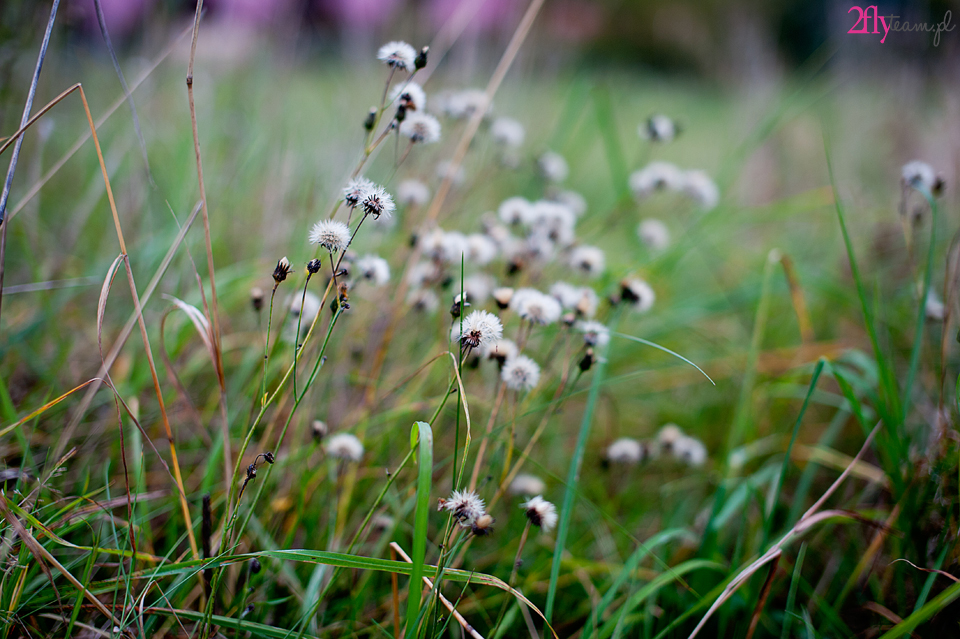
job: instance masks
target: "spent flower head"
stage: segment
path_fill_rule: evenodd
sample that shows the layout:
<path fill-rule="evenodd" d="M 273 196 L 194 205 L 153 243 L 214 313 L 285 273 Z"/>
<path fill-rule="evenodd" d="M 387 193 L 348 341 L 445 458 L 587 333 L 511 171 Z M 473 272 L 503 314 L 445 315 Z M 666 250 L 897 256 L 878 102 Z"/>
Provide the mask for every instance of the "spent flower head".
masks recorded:
<path fill-rule="evenodd" d="M 482 310 L 475 310 L 462 319 L 462 329 L 459 321 L 455 322 L 451 334 L 452 339 L 459 341 L 462 347 L 474 349 L 501 339 L 503 330 L 502 323 L 496 315 Z"/>
<path fill-rule="evenodd" d="M 382 186 L 375 186 L 369 190 L 361 199 L 360 204 L 365 214 L 371 215 L 375 219 L 379 219 L 382 215 L 386 220 L 391 217 L 395 209 L 395 205 L 392 197 Z"/>
<path fill-rule="evenodd" d="M 351 236 L 349 227 L 345 223 L 335 220 L 322 220 L 314 225 L 308 237 L 310 243 L 317 244 L 325 248 L 331 253 L 344 250 L 350 243 Z"/>
<path fill-rule="evenodd" d="M 501 379 L 509 389 L 517 391 L 528 391 L 534 388 L 538 384 L 540 377 L 540 368 L 533 360 L 526 356 L 522 355 L 517 355 L 506 360 L 501 371 Z"/>
<path fill-rule="evenodd" d="M 292 270 L 291 264 L 286 256 L 279 260 L 273 273 L 273 278 L 277 284 L 278 284 L 285 280 Z"/>
<path fill-rule="evenodd" d="M 337 433 L 326 440 L 324 448 L 328 455 L 347 461 L 357 462 L 361 461 L 364 453 L 364 449 L 363 445 L 357 437 L 348 433 Z"/>
<path fill-rule="evenodd" d="M 469 528 L 481 517 L 486 514 L 484 500 L 472 491 L 465 491 L 455 490 L 448 499 L 440 499 L 438 503 L 438 510 L 445 510 L 451 513 L 453 516 L 462 527 Z"/>
<path fill-rule="evenodd" d="M 360 202 L 376 185 L 371 181 L 363 177 L 358 177 L 351 180 L 343 190 L 343 196 L 345 205 L 353 210 Z"/>
<path fill-rule="evenodd" d="M 441 126 L 438 120 L 432 115 L 420 112 L 416 112 L 408 115 L 400 125 L 399 131 L 402 136 L 409 138 L 412 143 L 432 144 L 440 140 L 441 134 Z"/>
<path fill-rule="evenodd" d="M 539 527 L 545 533 L 550 531 L 556 526 L 558 519 L 557 509 L 553 503 L 545 500 L 539 494 L 520 505 L 532 525 Z"/>
<path fill-rule="evenodd" d="M 380 47 L 377 54 L 377 58 L 385 63 L 392 68 L 404 70 L 411 72 L 415 71 L 415 63 L 417 56 L 417 52 L 412 46 L 405 42 L 399 41 L 391 41 Z"/>

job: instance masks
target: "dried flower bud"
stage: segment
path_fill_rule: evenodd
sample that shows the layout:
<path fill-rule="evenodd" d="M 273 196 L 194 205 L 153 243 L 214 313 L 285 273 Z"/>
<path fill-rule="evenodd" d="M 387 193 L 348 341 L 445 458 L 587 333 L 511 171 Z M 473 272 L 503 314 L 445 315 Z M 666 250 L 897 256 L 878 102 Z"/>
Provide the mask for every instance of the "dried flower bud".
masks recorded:
<path fill-rule="evenodd" d="M 372 130 L 376 122 L 377 108 L 372 107 L 364 120 L 363 124 L 363 128 L 368 132 Z"/>
<path fill-rule="evenodd" d="M 253 308 L 256 312 L 260 312 L 262 310 L 264 303 L 264 291 L 259 287 L 253 287 L 250 292 L 250 297 Z"/>
<path fill-rule="evenodd" d="M 251 574 L 258 574 L 261 570 L 262 566 L 258 559 L 252 558 L 249 564 L 250 568 L 249 569 Z"/>
<path fill-rule="evenodd" d="M 278 262 L 273 273 L 273 278 L 277 284 L 278 284 L 285 280 L 292 270 L 291 264 L 287 257 L 282 257 Z"/>
<path fill-rule="evenodd" d="M 327 425 L 324 421 L 320 420 L 314 420 L 311 426 L 314 439 L 321 440 L 328 434 L 329 430 Z"/>
<path fill-rule="evenodd" d="M 493 291 L 492 295 L 498 307 L 502 310 L 507 309 L 513 296 L 514 291 L 512 288 L 502 287 L 503 288 L 498 288 Z"/>
<path fill-rule="evenodd" d="M 402 122 L 406 119 L 407 104 L 402 101 L 398 104 L 394 119 L 397 123 Z"/>
<path fill-rule="evenodd" d="M 257 471 L 255 464 L 250 464 L 246 470 L 246 480 L 249 481 L 256 478 Z"/>
<path fill-rule="evenodd" d="M 594 349 L 588 347 L 583 357 L 579 363 L 579 367 L 582 372 L 588 371 L 592 366 L 595 361 Z"/>
<path fill-rule="evenodd" d="M 310 274 L 315 274 L 320 271 L 321 265 L 321 260 L 318 258 L 314 258 L 307 263 L 307 269 Z"/>
<path fill-rule="evenodd" d="M 454 301 L 450 309 L 450 313 L 453 319 L 459 318 L 462 313 L 463 308 L 470 306 L 468 299 L 467 294 L 463 292 L 461 300 L 461 294 L 458 294 L 454 299 Z"/>
<path fill-rule="evenodd" d="M 268 463 L 273 464 L 275 463 L 275 457 L 273 453 L 268 451 L 268 452 L 263 453 L 263 457 Z"/>
<path fill-rule="evenodd" d="M 415 59 L 414 64 L 415 69 L 418 70 L 424 68 L 427 64 L 429 46 L 424 46 L 418 54 Z"/>
<path fill-rule="evenodd" d="M 490 534 L 494 531 L 493 524 L 495 523 L 495 519 L 487 513 L 478 516 L 471 526 L 472 533 L 476 536 L 485 536 Z"/>
<path fill-rule="evenodd" d="M 572 326 L 576 321 L 576 314 L 573 312 L 568 312 L 561 316 L 560 321 L 564 324 L 568 326 Z"/>

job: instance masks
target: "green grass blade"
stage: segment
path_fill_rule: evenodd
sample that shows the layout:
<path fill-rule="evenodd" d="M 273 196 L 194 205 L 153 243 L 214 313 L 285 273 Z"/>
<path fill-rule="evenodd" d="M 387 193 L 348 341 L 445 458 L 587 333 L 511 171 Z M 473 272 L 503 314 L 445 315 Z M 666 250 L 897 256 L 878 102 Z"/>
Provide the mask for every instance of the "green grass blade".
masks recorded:
<path fill-rule="evenodd" d="M 695 368 L 700 372 L 715 386 L 717 385 L 708 374 L 696 364 L 690 360 L 667 348 L 653 342 L 637 337 L 626 334 L 615 332 L 613 332 L 612 335 L 640 343 L 655 348 L 671 355 L 689 364 Z"/>
<path fill-rule="evenodd" d="M 880 637 L 880 639 L 894 639 L 911 634 L 919 625 L 960 597 L 960 583 L 954 583 L 919 610 L 913 613 L 889 631 Z"/>
<path fill-rule="evenodd" d="M 418 447 L 418 470 L 413 542 L 411 556 L 412 558 L 404 637 L 415 637 L 415 624 L 420 608 L 425 555 L 428 530 L 433 463 L 433 434 L 430 425 L 425 422 L 416 422 L 411 433 L 411 447 Z"/>
<path fill-rule="evenodd" d="M 926 317 L 926 305 L 929 293 L 935 253 L 936 232 L 938 216 L 936 202 L 929 191 L 920 184 L 914 187 L 927 201 L 931 209 L 930 236 L 922 291 L 918 306 L 914 338 L 909 363 L 909 367 L 903 394 L 903 400 L 902 419 L 906 419 L 909 409 L 913 384 L 918 371 Z"/>
<path fill-rule="evenodd" d="M 788 593 L 781 633 L 781 639 L 788 639 L 790 635 L 789 630 L 793 620 L 793 611 L 797 589 L 799 585 L 801 572 L 807 548 L 806 541 L 801 546 L 796 561 Z"/>
<path fill-rule="evenodd" d="M 569 466 L 563 503 L 558 528 L 545 609 L 544 613 L 548 622 L 550 621 L 555 600 L 557 583 L 565 544 L 572 518 L 572 508 L 578 490 L 579 476 L 596 405 L 606 368 L 606 347 L 599 358 L 591 384 L 586 406 L 581 423 L 575 450 Z"/>

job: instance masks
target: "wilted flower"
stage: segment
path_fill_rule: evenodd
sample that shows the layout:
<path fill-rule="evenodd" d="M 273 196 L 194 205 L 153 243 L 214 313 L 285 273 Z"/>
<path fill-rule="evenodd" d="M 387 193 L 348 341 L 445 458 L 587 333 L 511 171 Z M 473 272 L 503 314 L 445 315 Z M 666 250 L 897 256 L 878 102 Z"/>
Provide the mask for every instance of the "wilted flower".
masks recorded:
<path fill-rule="evenodd" d="M 533 360 L 526 356 L 522 355 L 517 355 L 506 360 L 501 371 L 501 378 L 508 388 L 518 391 L 529 391 L 538 384 L 540 376 L 540 368 Z"/>
<path fill-rule="evenodd" d="M 351 236 L 349 227 L 345 223 L 335 220 L 322 220 L 315 224 L 308 237 L 310 243 L 318 244 L 331 252 L 336 252 L 344 250 L 350 243 Z"/>
<path fill-rule="evenodd" d="M 542 176 L 547 180 L 551 182 L 561 182 L 565 180 L 569 173 L 569 168 L 567 162 L 562 156 L 555 152 L 547 151 L 538 159 L 538 167 Z"/>
<path fill-rule="evenodd" d="M 287 257 L 283 257 L 278 262 L 273 273 L 273 278 L 277 284 L 282 283 L 292 270 L 291 264 Z"/>
<path fill-rule="evenodd" d="M 679 132 L 679 127 L 669 117 L 659 114 L 655 114 L 649 118 L 639 127 L 638 132 L 641 138 L 647 139 L 654 142 L 661 142 L 666 143 L 672 141 Z"/>
<path fill-rule="evenodd" d="M 455 490 L 448 499 L 441 499 L 438 503 L 438 510 L 445 510 L 451 513 L 461 526 L 469 528 L 475 523 L 477 519 L 486 514 L 484 500 L 478 496 L 475 492 Z"/>
<path fill-rule="evenodd" d="M 666 248 L 669 244 L 670 238 L 669 231 L 665 223 L 658 219 L 653 218 L 649 218 L 642 221 L 639 225 L 637 231 L 638 236 L 643 244 L 653 251 L 660 251 Z"/>
<path fill-rule="evenodd" d="M 459 341 L 464 348 L 478 348 L 485 344 L 496 342 L 502 337 L 503 328 L 500 319 L 495 315 L 486 311 L 476 310 L 462 319 L 462 328 L 459 322 L 455 322 L 451 334 L 451 339 Z"/>
<path fill-rule="evenodd" d="M 521 146 L 525 137 L 525 133 L 524 128 L 521 123 L 513 119 L 505 117 L 498 117 L 491 123 L 490 134 L 494 141 L 506 147 L 515 148 Z"/>
<path fill-rule="evenodd" d="M 371 282 L 376 286 L 382 286 L 388 283 L 390 278 L 390 267 L 386 260 L 376 255 L 365 255 L 356 261 L 355 266 L 361 277 Z"/>
<path fill-rule="evenodd" d="M 542 494 L 545 490 L 546 486 L 543 480 L 533 475 L 525 474 L 518 474 L 511 483 L 508 489 L 511 494 L 516 495 L 537 495 Z"/>
<path fill-rule="evenodd" d="M 408 138 L 415 143 L 431 144 L 436 142 L 440 139 L 441 131 L 441 126 L 438 120 L 432 115 L 420 112 L 416 112 L 408 115 L 400 125 L 400 134 Z"/>
<path fill-rule="evenodd" d="M 338 433 L 328 438 L 324 446 L 325 450 L 328 455 L 347 461 L 358 462 L 362 459 L 364 452 L 364 447 L 358 438 L 351 434 L 347 433 Z"/>
<path fill-rule="evenodd" d="M 397 103 L 404 106 L 408 111 L 423 111 L 426 107 L 426 95 L 421 86 L 415 82 L 409 81 L 395 86 L 391 92 L 389 102 L 390 104 Z"/>
<path fill-rule="evenodd" d="M 621 282 L 621 296 L 624 301 L 630 304 L 633 308 L 639 312 L 644 313 L 651 309 L 655 300 L 655 293 L 648 283 L 642 280 L 636 279 L 626 279 Z"/>
<path fill-rule="evenodd" d="M 377 58 L 393 68 L 405 70 L 413 72 L 417 51 L 410 45 L 401 41 L 391 41 L 380 47 L 377 54 Z"/>
<path fill-rule="evenodd" d="M 420 181 L 414 180 L 405 180 L 398 185 L 397 190 L 397 198 L 400 203 L 405 205 L 424 206 L 429 202 L 430 196 L 430 191 L 428 187 Z"/>
<path fill-rule="evenodd" d="M 606 451 L 606 458 L 609 462 L 633 464 L 638 463 L 644 458 L 644 447 L 638 440 L 631 438 L 620 438 L 609 445 Z"/>
<path fill-rule="evenodd" d="M 377 186 L 368 191 L 362 198 L 360 202 L 365 214 L 373 215 L 374 219 L 378 219 L 382 216 L 386 219 L 390 218 L 395 209 L 395 205 L 392 197 L 383 187 Z"/>
<path fill-rule="evenodd" d="M 545 500 L 539 494 L 519 506 L 524 509 L 527 517 L 532 525 L 539 527 L 545 533 L 553 529 L 556 525 L 558 520 L 558 516 L 556 508 L 551 502 Z"/>

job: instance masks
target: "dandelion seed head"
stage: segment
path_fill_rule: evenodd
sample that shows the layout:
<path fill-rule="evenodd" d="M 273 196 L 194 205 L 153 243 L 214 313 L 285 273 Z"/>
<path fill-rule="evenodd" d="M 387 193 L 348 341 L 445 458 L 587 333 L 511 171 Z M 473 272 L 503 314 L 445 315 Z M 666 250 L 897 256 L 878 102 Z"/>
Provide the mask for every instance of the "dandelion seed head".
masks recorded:
<path fill-rule="evenodd" d="M 533 203 L 529 219 L 524 221 L 535 233 L 543 235 L 552 241 L 562 246 L 567 246 L 572 243 L 575 238 L 575 230 L 576 216 L 570 208 L 563 204 L 547 200 L 540 200 Z"/>
<path fill-rule="evenodd" d="M 679 440 L 685 436 L 682 430 L 675 424 L 671 423 L 663 426 L 658 432 L 657 437 L 657 441 L 661 449 L 669 453 Z"/>
<path fill-rule="evenodd" d="M 484 500 L 478 496 L 475 492 L 454 490 L 448 499 L 442 501 L 439 508 L 445 510 L 451 513 L 461 526 L 469 528 L 475 523 L 477 519 L 486 514 Z"/>
<path fill-rule="evenodd" d="M 630 304 L 633 309 L 641 313 L 646 313 L 651 309 L 655 301 L 655 294 L 651 286 L 646 282 L 642 280 L 633 278 L 621 281 L 621 296 L 623 300 Z"/>
<path fill-rule="evenodd" d="M 936 182 L 936 175 L 932 166 L 924 162 L 917 160 L 913 160 L 903 165 L 901 172 L 901 177 L 904 184 L 910 186 L 921 186 L 932 192 Z"/>
<path fill-rule="evenodd" d="M 416 206 L 420 207 L 424 206 L 429 202 L 430 196 L 430 190 L 425 184 L 417 180 L 405 180 L 398 185 L 397 190 L 397 198 L 400 203 L 409 206 Z"/>
<path fill-rule="evenodd" d="M 378 219 L 382 216 L 386 219 L 390 218 L 395 210 L 395 205 L 392 197 L 383 187 L 377 186 L 368 191 L 361 200 L 360 204 L 365 214 L 371 215 L 374 219 Z"/>
<path fill-rule="evenodd" d="M 569 262 L 571 266 L 589 277 L 594 278 L 599 276 L 605 271 L 605 254 L 601 249 L 591 246 L 578 246 L 571 250 L 569 257 Z"/>
<path fill-rule="evenodd" d="M 466 237 L 467 250 L 466 255 L 467 260 L 481 266 L 488 264 L 496 257 L 498 250 L 498 246 L 492 239 L 485 235 L 481 234 L 471 234 Z"/>
<path fill-rule="evenodd" d="M 944 321 L 946 314 L 946 307 L 932 287 L 928 292 L 925 304 L 925 313 L 928 320 L 938 322 Z"/>
<path fill-rule="evenodd" d="M 389 283 L 390 277 L 390 268 L 388 262 L 384 259 L 378 256 L 372 254 L 363 256 L 356 261 L 355 266 L 358 272 L 362 278 L 371 282 L 375 286 L 380 287 Z"/>
<path fill-rule="evenodd" d="M 349 244 L 351 238 L 350 229 L 345 223 L 335 220 L 322 220 L 313 226 L 308 237 L 310 243 L 317 244 L 325 248 L 332 253 L 344 250 Z"/>
<path fill-rule="evenodd" d="M 493 102 L 488 103 L 485 91 L 475 88 L 471 88 L 458 91 L 444 93 L 440 108 L 443 113 L 449 117 L 456 119 L 468 119 L 477 111 L 484 109 L 484 117 L 491 117 L 493 110 Z"/>
<path fill-rule="evenodd" d="M 580 321 L 575 324 L 576 329 L 583 334 L 585 343 L 590 346 L 604 347 L 608 344 L 610 337 L 610 331 L 604 324 L 594 321 Z"/>
<path fill-rule="evenodd" d="M 509 287 L 501 287 L 496 289 L 491 293 L 497 305 L 501 309 L 505 309 L 509 307 L 514 293 L 514 289 Z"/>
<path fill-rule="evenodd" d="M 357 437 L 348 433 L 338 433 L 329 437 L 326 441 L 324 447 L 327 454 L 333 457 L 347 461 L 357 462 L 361 461 L 364 453 L 364 449 L 363 445 Z"/>
<path fill-rule="evenodd" d="M 406 70 L 412 72 L 414 68 L 415 61 L 417 54 L 416 50 L 406 42 L 398 41 L 391 41 L 380 47 L 377 54 L 377 58 L 388 65 L 396 69 Z"/>
<path fill-rule="evenodd" d="M 580 218 L 587 210 L 588 205 L 586 199 L 578 192 L 570 190 L 560 190 L 553 195 L 552 200 L 557 202 L 565 206 L 572 211 L 576 218 Z"/>
<path fill-rule="evenodd" d="M 680 190 L 684 184 L 684 172 L 673 164 L 661 161 L 653 161 L 629 176 L 629 187 L 637 199 L 644 199 L 657 190 Z"/>
<path fill-rule="evenodd" d="M 557 510 L 554 504 L 545 500 L 539 494 L 520 505 L 532 525 L 539 527 L 545 533 L 549 532 L 556 526 L 558 519 L 558 515 Z"/>
<path fill-rule="evenodd" d="M 389 103 L 398 105 L 403 104 L 408 111 L 424 111 L 426 108 L 426 94 L 420 84 L 411 81 L 397 84 L 390 92 Z"/>
<path fill-rule="evenodd" d="M 638 132 L 641 138 L 649 140 L 653 142 L 667 143 L 672 141 L 678 133 L 679 129 L 673 120 L 666 116 L 661 114 L 655 114 L 649 118 L 642 124 L 638 127 Z"/>
<path fill-rule="evenodd" d="M 420 288 L 436 282 L 440 275 L 438 267 L 435 263 L 423 261 L 416 264 L 410 269 L 407 275 L 407 283 L 414 288 Z"/>
<path fill-rule="evenodd" d="M 498 340 L 483 344 L 481 348 L 480 354 L 482 358 L 496 360 L 503 363 L 508 359 L 516 356 L 520 352 L 517 346 L 511 339 L 498 339 Z"/>
<path fill-rule="evenodd" d="M 609 445 L 606 450 L 606 459 L 612 463 L 635 464 L 640 462 L 644 456 L 644 450 L 641 442 L 635 439 L 626 437 L 618 439 Z"/>
<path fill-rule="evenodd" d="M 575 286 L 563 281 L 558 281 L 552 285 L 549 291 L 552 296 L 559 301 L 564 309 L 576 311 L 581 316 L 590 318 L 595 315 L 599 302 L 599 297 L 592 288 Z"/>
<path fill-rule="evenodd" d="M 351 209 L 355 208 L 366 195 L 377 186 L 371 181 L 363 177 L 359 177 L 351 180 L 343 190 L 343 196 L 345 205 Z"/>
<path fill-rule="evenodd" d="M 495 119 L 492 123 L 490 129 L 491 136 L 496 143 L 509 148 L 517 148 L 523 144 L 525 137 L 525 131 L 523 125 L 516 120 L 502 116 Z"/>
<path fill-rule="evenodd" d="M 569 167 L 565 159 L 558 153 L 551 151 L 547 151 L 539 157 L 537 162 L 540 173 L 547 181 L 556 183 L 563 182 L 567 177 L 569 173 Z"/>
<path fill-rule="evenodd" d="M 692 170 L 683 172 L 683 177 L 681 190 L 692 199 L 704 210 L 710 210 L 716 207 L 719 202 L 720 195 L 719 190 L 715 183 L 706 172 L 699 170 Z"/>
<path fill-rule="evenodd" d="M 441 134 L 441 126 L 438 120 L 432 115 L 420 112 L 415 112 L 408 115 L 400 125 L 399 131 L 402 136 L 409 138 L 411 142 L 425 144 L 431 144 L 439 141 Z"/>
<path fill-rule="evenodd" d="M 673 447 L 673 455 L 679 460 L 691 466 L 702 466 L 705 462 L 707 458 L 707 451 L 705 446 L 700 440 L 693 437 L 684 435 L 679 438 L 675 443 Z"/>
<path fill-rule="evenodd" d="M 437 177 L 442 180 L 450 179 L 451 185 L 458 186 L 462 185 L 466 178 L 466 174 L 462 166 L 458 166 L 454 171 L 453 164 L 448 160 L 444 160 L 438 163 L 436 170 Z"/>
<path fill-rule="evenodd" d="M 532 204 L 526 199 L 519 196 L 515 196 L 503 201 L 498 208 L 498 216 L 503 223 L 510 225 L 525 224 L 531 219 L 532 211 Z"/>
<path fill-rule="evenodd" d="M 562 313 L 562 307 L 556 299 L 535 289 L 525 288 L 514 292 L 509 307 L 522 318 L 531 322 L 542 325 L 552 324 L 557 321 Z"/>
<path fill-rule="evenodd" d="M 502 338 L 503 327 L 499 318 L 494 314 L 481 310 L 475 310 L 462 319 L 462 330 L 460 322 L 454 322 L 452 330 L 452 338 L 460 342 L 461 346 L 473 349 L 478 348 L 485 344 L 496 342 Z"/>
<path fill-rule="evenodd" d="M 509 389 L 517 391 L 528 391 L 534 388 L 538 384 L 540 377 L 540 368 L 533 360 L 526 356 L 522 355 L 517 355 L 506 360 L 501 371 L 501 379 Z"/>
<path fill-rule="evenodd" d="M 483 304 L 489 297 L 495 285 L 494 279 L 488 274 L 481 273 L 466 277 L 463 281 L 463 287 L 470 301 L 475 304 Z"/>
<path fill-rule="evenodd" d="M 511 483 L 508 488 L 509 492 L 514 495 L 523 495 L 530 496 L 542 494 L 546 488 L 544 481 L 540 478 L 529 474 L 518 474 Z"/>
<path fill-rule="evenodd" d="M 665 223 L 658 219 L 654 218 L 647 218 L 640 222 L 637 231 L 638 236 L 642 243 L 652 251 L 658 252 L 664 250 L 669 245 L 670 239 L 669 230 Z"/>

